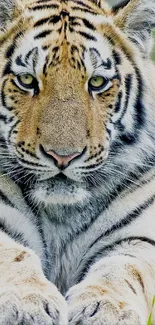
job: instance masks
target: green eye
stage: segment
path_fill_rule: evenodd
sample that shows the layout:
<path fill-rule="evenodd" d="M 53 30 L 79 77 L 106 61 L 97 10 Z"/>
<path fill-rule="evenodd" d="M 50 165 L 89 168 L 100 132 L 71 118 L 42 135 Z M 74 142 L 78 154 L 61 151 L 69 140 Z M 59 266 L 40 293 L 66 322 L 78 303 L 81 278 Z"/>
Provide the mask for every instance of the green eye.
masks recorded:
<path fill-rule="evenodd" d="M 95 91 L 96 89 L 96 91 L 101 89 L 101 88 L 105 87 L 106 83 L 107 85 L 108 80 L 101 76 L 96 76 L 92 77 L 89 81 L 89 87 L 90 89 Z"/>
<path fill-rule="evenodd" d="M 34 83 L 35 79 L 31 74 L 21 74 L 23 75 L 18 75 L 17 77 L 20 84 L 25 87 L 29 88 L 33 88 L 34 87 Z"/>

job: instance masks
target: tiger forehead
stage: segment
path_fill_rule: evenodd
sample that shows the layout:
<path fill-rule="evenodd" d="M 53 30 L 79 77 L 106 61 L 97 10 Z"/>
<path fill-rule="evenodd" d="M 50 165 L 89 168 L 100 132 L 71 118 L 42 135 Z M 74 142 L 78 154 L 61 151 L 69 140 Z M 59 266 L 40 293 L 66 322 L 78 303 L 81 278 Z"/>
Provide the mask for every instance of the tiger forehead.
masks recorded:
<path fill-rule="evenodd" d="M 45 74 L 48 66 L 54 67 L 61 63 L 64 57 L 68 61 L 73 68 L 85 71 L 84 54 L 87 48 L 87 42 L 97 42 L 98 34 L 93 17 L 95 14 L 98 7 L 94 7 L 94 3 L 89 0 L 85 2 L 76 0 L 76 1 L 48 1 L 48 7 L 42 2 L 35 2 L 28 8 L 31 12 L 32 21 L 34 34 L 33 35 L 34 40 L 37 44 L 41 45 L 42 49 L 48 53 L 44 70 Z"/>
<path fill-rule="evenodd" d="M 46 66 L 51 67 L 55 67 L 63 61 L 67 63 L 68 62 L 73 68 L 85 71 L 86 69 L 84 61 L 84 51 L 85 51 L 84 47 L 68 43 L 69 44 L 63 45 L 57 45 L 52 48 L 51 49 L 47 59 Z"/>
<path fill-rule="evenodd" d="M 89 42 L 97 43 L 99 35 L 97 30 L 98 24 L 98 18 L 94 17 L 100 15 L 100 11 L 98 6 L 96 6 L 94 1 L 89 0 L 83 1 L 79 0 L 69 1 L 48 1 L 48 9 L 47 4 L 35 2 L 28 8 L 31 12 L 35 34 L 34 35 L 34 40 L 40 42 L 43 50 L 48 50 L 48 59 L 46 63 L 46 68 L 50 66 L 57 66 L 65 56 L 73 68 L 77 68 L 80 70 L 85 70 L 84 57 L 84 53 L 89 45 Z M 102 18 L 103 16 L 103 9 L 102 11 Z"/>
<path fill-rule="evenodd" d="M 100 4 L 100 0 L 48 0 L 48 3 L 43 1 L 33 0 L 24 0 L 26 6 L 29 10 L 34 11 L 42 10 L 47 9 L 48 11 L 53 10 L 57 11 L 58 13 L 63 15 L 65 16 L 70 14 L 77 9 L 80 9 L 82 14 L 82 12 L 95 14 L 96 11 L 96 13 L 100 13 L 108 15 L 110 11 L 105 2 L 105 9 L 102 2 L 102 10 Z"/>
<path fill-rule="evenodd" d="M 35 75 L 41 76 L 44 71 L 44 75 L 53 73 L 53 70 L 49 69 L 50 67 L 58 69 L 65 66 L 69 68 L 68 64 L 75 69 L 83 73 L 78 75 L 83 78 L 92 75 L 95 61 L 95 66 L 103 65 L 103 62 L 107 69 L 109 65 L 108 59 L 111 55 L 111 47 L 106 37 L 103 37 L 99 29 L 99 19 L 103 19 L 103 13 L 102 15 L 98 12 L 99 8 L 93 4 L 92 5 L 90 0 L 84 2 L 80 0 L 63 2 L 53 0 L 48 2 L 40 1 L 36 2 L 32 1 L 28 8 L 30 15 L 27 22 L 26 18 L 23 22 L 23 31 L 14 41 L 11 51 L 7 48 L 7 57 L 11 54 L 10 63 L 12 66 L 13 71 L 19 74 L 21 73 L 34 71 Z M 95 60 L 91 58 L 90 51 L 92 48 L 96 50 Z"/>
<path fill-rule="evenodd" d="M 59 1 L 48 1 L 48 4 L 40 1 L 38 2 L 33 2 L 31 6 L 28 7 L 29 12 L 34 22 L 34 28 L 37 29 L 46 28 L 45 34 L 41 33 L 41 37 L 46 37 L 50 32 L 58 31 L 59 35 L 63 32 L 65 37 L 67 37 L 67 32 L 71 33 L 77 31 L 81 36 L 85 36 L 82 31 L 83 27 L 90 32 L 96 31 L 96 29 L 101 20 L 103 23 L 103 16 L 106 20 L 111 14 L 111 12 L 103 9 L 102 10 L 96 5 L 94 1 L 88 0 L 84 1 L 78 0 Z M 87 33 L 85 33 L 89 40 L 91 39 L 91 35 L 90 38 Z M 40 37 L 39 33 L 36 37 Z"/>
<path fill-rule="evenodd" d="M 56 8 L 53 9 L 54 5 L 52 7 L 52 11 L 47 13 L 43 13 L 43 10 L 41 10 L 40 17 L 36 16 L 34 12 L 33 19 L 37 21 L 34 22 L 34 28 L 39 31 L 42 27 L 47 29 L 45 31 L 43 35 L 43 33 L 39 33 L 35 36 L 35 40 L 36 39 L 42 38 L 47 36 L 51 33 L 54 32 L 58 32 L 59 36 L 61 36 L 61 35 L 66 39 L 70 36 L 68 35 L 74 32 L 78 32 L 78 34 L 82 36 L 86 36 L 87 39 L 95 39 L 95 38 L 87 33 L 82 31 L 84 27 L 87 31 L 89 28 L 89 33 L 96 30 L 95 24 L 92 21 L 91 17 L 89 15 L 89 20 L 86 16 L 86 12 L 84 16 L 81 12 L 81 8 L 77 6 L 78 11 L 68 8 L 68 6 L 63 6 L 62 4 L 61 8 L 60 8 L 56 10 Z"/>

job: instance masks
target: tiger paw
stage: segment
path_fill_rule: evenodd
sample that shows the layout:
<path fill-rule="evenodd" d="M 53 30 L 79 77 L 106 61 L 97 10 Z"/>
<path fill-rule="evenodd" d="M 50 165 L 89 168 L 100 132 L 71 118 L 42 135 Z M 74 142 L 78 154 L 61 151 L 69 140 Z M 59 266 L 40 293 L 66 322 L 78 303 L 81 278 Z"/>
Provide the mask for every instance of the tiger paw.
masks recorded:
<path fill-rule="evenodd" d="M 142 317 L 141 310 L 136 310 L 136 307 L 131 306 L 127 303 L 117 300 L 111 296 L 107 294 L 105 290 L 98 285 L 85 285 L 82 283 L 71 288 L 68 293 L 66 298 L 68 303 L 69 311 L 69 325 L 134 325 L 141 325 L 146 323 Z"/>
<path fill-rule="evenodd" d="M 0 293 L 0 325 L 63 325 L 67 325 L 68 322 L 67 317 L 67 306 L 65 300 L 54 286 L 48 280 L 46 284 L 42 284 L 42 288 L 33 287 L 29 285 L 17 286 L 10 286 L 1 288 Z"/>

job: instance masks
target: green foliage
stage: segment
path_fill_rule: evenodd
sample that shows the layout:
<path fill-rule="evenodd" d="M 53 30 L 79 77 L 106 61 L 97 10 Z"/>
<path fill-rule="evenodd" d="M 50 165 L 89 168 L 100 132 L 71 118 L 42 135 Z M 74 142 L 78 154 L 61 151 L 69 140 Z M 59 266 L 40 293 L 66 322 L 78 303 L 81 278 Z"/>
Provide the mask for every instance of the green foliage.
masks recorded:
<path fill-rule="evenodd" d="M 151 313 L 148 320 L 147 325 L 153 325 L 152 320 L 152 313 Z"/>
<path fill-rule="evenodd" d="M 152 311 L 151 313 L 148 320 L 147 325 L 153 325 L 152 318 Z M 152 302 L 152 310 L 154 308 L 155 304 L 155 297 L 154 295 Z"/>

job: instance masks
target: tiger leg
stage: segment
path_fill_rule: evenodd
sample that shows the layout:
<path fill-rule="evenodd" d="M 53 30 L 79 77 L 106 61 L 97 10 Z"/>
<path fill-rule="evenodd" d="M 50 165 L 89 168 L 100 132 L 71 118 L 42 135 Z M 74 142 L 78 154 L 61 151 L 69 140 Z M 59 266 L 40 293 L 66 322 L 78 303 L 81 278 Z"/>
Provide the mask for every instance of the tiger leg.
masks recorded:
<path fill-rule="evenodd" d="M 56 287 L 45 278 L 41 266 L 40 260 L 36 254 L 31 249 L 27 248 L 13 240 L 8 234 L 0 230 L 0 325 L 51 325 L 67 325 L 67 312 L 66 303 L 64 299 L 58 291 Z M 5 206 L 0 205 L 0 206 L 4 214 L 5 210 Z M 12 209 L 12 216 L 15 211 Z M 20 214 L 18 210 L 16 214 Z"/>
<path fill-rule="evenodd" d="M 146 325 L 151 309 L 152 298 L 155 294 L 155 249 L 149 244 L 135 241 L 123 250 L 117 250 L 109 255 L 108 257 L 102 258 L 91 267 L 86 276 L 80 283 L 70 289 L 66 297 L 69 305 L 69 325 L 136 325 Z M 155 324 L 155 313 L 153 316 L 153 324 Z"/>

